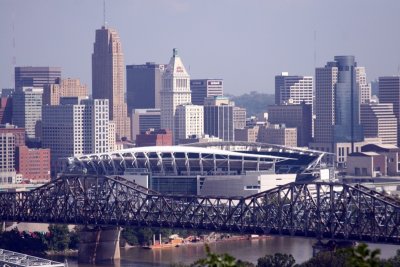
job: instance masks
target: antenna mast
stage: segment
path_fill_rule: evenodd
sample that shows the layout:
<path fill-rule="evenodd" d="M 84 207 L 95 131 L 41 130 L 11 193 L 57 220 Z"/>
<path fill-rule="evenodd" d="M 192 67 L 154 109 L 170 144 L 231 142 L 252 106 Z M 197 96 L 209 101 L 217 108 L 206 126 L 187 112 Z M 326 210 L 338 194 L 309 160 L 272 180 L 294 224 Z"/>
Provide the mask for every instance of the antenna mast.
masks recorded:
<path fill-rule="evenodd" d="M 103 25 L 105 28 L 107 23 L 106 20 L 106 0 L 103 0 Z"/>
<path fill-rule="evenodd" d="M 314 30 L 314 69 L 316 68 L 317 54 L 317 32 L 318 31 Z"/>
<path fill-rule="evenodd" d="M 15 76 L 16 58 L 16 49 L 15 32 L 15 15 L 13 12 L 12 17 L 12 36 L 13 34 L 12 41 L 13 53 L 12 60 L 12 64 L 13 68 L 12 73 L 12 84 L 16 83 L 15 82 Z"/>

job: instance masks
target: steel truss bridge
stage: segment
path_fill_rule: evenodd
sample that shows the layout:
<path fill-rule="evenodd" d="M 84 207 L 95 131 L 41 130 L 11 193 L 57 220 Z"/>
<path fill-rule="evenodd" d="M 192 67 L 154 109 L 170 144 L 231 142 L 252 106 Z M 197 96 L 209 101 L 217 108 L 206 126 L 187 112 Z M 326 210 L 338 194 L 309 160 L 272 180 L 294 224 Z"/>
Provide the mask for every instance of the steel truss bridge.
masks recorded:
<path fill-rule="evenodd" d="M 284 235 L 387 243 L 400 244 L 400 203 L 396 200 L 362 186 L 354 186 L 336 183 L 315 182 L 305 183 L 292 183 L 247 197 L 188 196 L 178 195 L 163 195 L 140 186 L 121 177 L 67 175 L 62 177 L 32 191 L 20 192 L 0 192 L 0 220 L 7 221 L 91 225 L 104 226 L 108 225 L 121 226 L 131 225 L 195 229 L 230 232 Z"/>

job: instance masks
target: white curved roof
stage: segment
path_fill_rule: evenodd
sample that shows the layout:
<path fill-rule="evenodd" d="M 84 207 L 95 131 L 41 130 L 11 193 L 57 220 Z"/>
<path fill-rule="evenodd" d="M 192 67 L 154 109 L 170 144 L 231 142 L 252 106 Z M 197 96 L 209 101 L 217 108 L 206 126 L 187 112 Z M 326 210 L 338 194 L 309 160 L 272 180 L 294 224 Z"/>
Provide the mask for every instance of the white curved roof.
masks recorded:
<path fill-rule="evenodd" d="M 210 148 L 197 147 L 185 146 L 151 146 L 147 147 L 138 147 L 126 149 L 119 150 L 106 153 L 91 154 L 74 157 L 76 158 L 89 157 L 93 156 L 108 155 L 130 153 L 139 153 L 141 152 L 148 153 L 152 152 L 157 153 L 192 153 L 213 154 L 223 155 L 226 156 L 231 155 L 231 156 L 267 158 L 272 159 L 278 159 L 285 160 L 293 158 L 275 156 L 258 154 L 235 152 L 227 150 L 223 150 Z"/>

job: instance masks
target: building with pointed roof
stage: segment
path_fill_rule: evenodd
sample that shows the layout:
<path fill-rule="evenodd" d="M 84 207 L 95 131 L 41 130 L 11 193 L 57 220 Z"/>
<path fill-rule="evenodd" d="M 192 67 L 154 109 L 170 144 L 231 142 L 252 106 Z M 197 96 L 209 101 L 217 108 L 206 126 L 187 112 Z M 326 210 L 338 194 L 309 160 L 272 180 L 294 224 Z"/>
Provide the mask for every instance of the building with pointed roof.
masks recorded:
<path fill-rule="evenodd" d="M 175 141 L 177 141 L 175 137 L 176 136 L 175 117 L 177 106 L 185 104 L 191 104 L 190 76 L 186 70 L 176 48 L 173 48 L 173 55 L 163 75 L 162 79 L 161 102 L 161 128 L 166 129 L 170 129 L 172 130 Z"/>

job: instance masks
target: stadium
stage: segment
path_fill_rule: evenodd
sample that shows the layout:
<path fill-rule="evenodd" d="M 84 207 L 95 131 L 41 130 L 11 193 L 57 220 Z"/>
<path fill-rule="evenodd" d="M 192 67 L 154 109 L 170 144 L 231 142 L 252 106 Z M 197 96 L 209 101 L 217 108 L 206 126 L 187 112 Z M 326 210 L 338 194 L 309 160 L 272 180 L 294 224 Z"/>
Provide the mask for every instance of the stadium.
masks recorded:
<path fill-rule="evenodd" d="M 279 185 L 301 180 L 313 180 L 321 177 L 321 160 L 325 153 L 318 151 L 299 149 L 261 143 L 235 142 L 211 142 L 209 143 L 199 143 L 181 146 L 161 146 L 132 148 L 106 153 L 85 155 L 69 158 L 63 162 L 62 173 L 75 173 L 105 175 L 119 175 L 134 181 L 139 184 L 161 193 L 203 195 L 245 196 L 269 189 Z"/>

